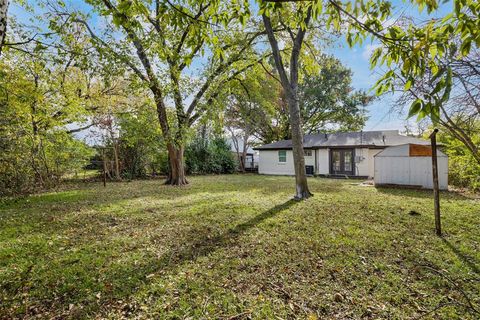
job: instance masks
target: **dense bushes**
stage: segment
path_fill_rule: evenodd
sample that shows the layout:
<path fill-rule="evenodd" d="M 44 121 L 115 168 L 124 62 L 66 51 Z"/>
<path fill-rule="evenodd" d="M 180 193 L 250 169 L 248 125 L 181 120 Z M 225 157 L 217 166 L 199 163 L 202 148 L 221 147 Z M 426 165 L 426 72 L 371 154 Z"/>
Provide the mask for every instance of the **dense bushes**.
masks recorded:
<path fill-rule="evenodd" d="M 72 173 L 79 169 L 86 164 L 93 152 L 85 143 L 74 138 L 67 130 L 67 125 L 82 119 L 79 115 L 81 106 L 62 96 L 52 83 L 56 78 L 56 74 L 41 64 L 12 62 L 8 64 L 1 60 L 0 67 L 0 195 L 8 195 L 33 192 L 39 189 L 54 187 L 66 173 Z M 35 78 L 30 74 L 35 70 Z"/>
<path fill-rule="evenodd" d="M 472 157 L 467 155 L 463 156 L 452 155 L 449 159 L 449 180 L 450 184 L 457 186 L 463 187 L 467 187 L 475 191 L 480 191 L 480 167 Z"/>
<path fill-rule="evenodd" d="M 97 163 L 101 163 L 105 160 L 108 177 L 113 179 L 117 178 L 130 179 L 143 178 L 158 175 L 167 175 L 169 170 L 167 151 L 156 116 L 155 109 L 145 106 L 134 111 L 119 115 L 116 119 L 104 123 L 105 128 L 104 147 L 97 147 Z M 236 166 L 236 162 L 225 139 L 218 137 L 209 132 L 197 132 L 192 141 L 186 146 L 184 155 L 187 174 L 211 174 L 234 173 Z"/>
<path fill-rule="evenodd" d="M 442 132 L 439 136 L 439 142 L 443 144 L 443 150 L 449 157 L 449 184 L 461 187 L 466 187 L 474 191 L 480 191 L 480 164 L 475 159 L 471 152 L 461 142 L 450 135 L 446 132 Z M 471 138 L 476 145 L 480 145 L 480 132 L 471 133 Z"/>
<path fill-rule="evenodd" d="M 214 138 L 211 140 L 204 140 L 200 138 L 196 138 L 192 143 L 188 145 L 185 151 L 186 170 L 188 174 L 207 174 L 212 173 L 216 174 L 233 173 L 236 167 L 236 163 L 229 146 L 225 139 L 221 138 Z"/>
<path fill-rule="evenodd" d="M 54 131 L 40 134 L 37 136 L 33 136 L 21 127 L 16 128 L 5 128 L 0 133 L 0 175 L 0 195 L 8 195 L 33 192 L 39 189 L 55 187 L 60 181 L 65 174 L 75 172 L 81 169 L 87 163 L 89 158 L 93 155 L 94 150 L 67 133 L 62 131 Z"/>
<path fill-rule="evenodd" d="M 104 146 L 97 148 L 98 157 L 100 164 L 105 160 L 108 178 L 119 178 L 128 179 L 143 178 L 167 173 L 167 158 L 165 146 L 157 119 L 155 109 L 148 104 L 135 110 L 118 115 L 114 120 L 104 121 L 103 125 L 106 129 L 107 133 L 104 138 Z"/>

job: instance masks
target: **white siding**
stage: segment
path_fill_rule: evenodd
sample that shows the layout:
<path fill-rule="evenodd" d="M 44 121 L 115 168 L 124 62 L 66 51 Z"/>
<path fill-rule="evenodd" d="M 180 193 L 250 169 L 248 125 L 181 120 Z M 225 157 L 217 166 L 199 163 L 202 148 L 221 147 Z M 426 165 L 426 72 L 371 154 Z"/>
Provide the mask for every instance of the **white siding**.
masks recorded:
<path fill-rule="evenodd" d="M 361 161 L 355 163 L 356 169 L 355 174 L 359 176 L 366 176 L 370 178 L 374 178 L 374 156 L 382 150 L 382 149 L 357 148 L 356 148 L 355 153 L 356 159 Z"/>
<path fill-rule="evenodd" d="M 293 154 L 291 150 L 286 150 L 286 154 L 287 162 L 279 162 L 278 150 L 260 150 L 259 159 L 259 174 L 284 175 L 294 175 Z M 315 154 L 313 149 L 311 156 L 305 156 L 305 165 L 315 165 Z"/>
<path fill-rule="evenodd" d="M 308 165 L 315 166 L 315 150 L 311 150 L 311 156 L 305 156 L 305 165 Z M 292 162 L 293 160 L 293 154 L 292 156 Z"/>
<path fill-rule="evenodd" d="M 386 148 L 383 152 L 374 157 L 375 167 L 374 180 L 376 184 L 393 184 L 419 186 L 430 189 L 433 188 L 432 167 L 432 162 L 431 157 L 409 157 L 409 145 L 403 145 Z M 439 151 L 437 154 L 438 158 L 439 182 L 440 189 L 448 189 L 448 157 Z"/>
<path fill-rule="evenodd" d="M 369 162 L 370 162 L 368 148 L 355 148 L 355 158 L 356 160 L 360 160 L 359 162 L 355 162 L 355 175 L 360 176 L 368 176 L 369 174 L 368 170 Z"/>
<path fill-rule="evenodd" d="M 259 163 L 259 173 L 261 174 L 294 175 L 293 158 L 292 150 L 287 150 L 287 163 L 278 163 L 278 150 L 260 150 Z M 359 162 L 355 164 L 355 175 L 366 176 L 373 178 L 374 174 L 374 155 L 381 151 L 381 149 L 355 148 L 355 155 L 364 158 Z M 328 175 L 330 171 L 329 155 L 330 149 L 326 148 L 312 150 L 312 156 L 305 156 L 305 165 L 315 165 L 315 152 L 316 154 L 317 161 L 315 174 Z"/>
<path fill-rule="evenodd" d="M 329 174 L 329 149 L 318 149 L 316 150 L 317 154 L 317 174 Z"/>
<path fill-rule="evenodd" d="M 375 165 L 374 167 L 375 162 L 374 160 L 375 155 L 382 151 L 382 149 L 368 149 L 368 174 L 369 178 L 373 178 L 374 177 L 375 169 Z"/>

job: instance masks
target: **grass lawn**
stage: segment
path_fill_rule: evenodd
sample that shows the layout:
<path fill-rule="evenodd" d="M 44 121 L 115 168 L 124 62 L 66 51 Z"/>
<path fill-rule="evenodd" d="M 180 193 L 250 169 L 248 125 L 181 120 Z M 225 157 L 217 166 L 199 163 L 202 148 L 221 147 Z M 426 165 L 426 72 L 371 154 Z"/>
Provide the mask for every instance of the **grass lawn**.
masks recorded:
<path fill-rule="evenodd" d="M 434 236 L 433 202 L 429 191 L 387 189 L 359 186 L 357 181 L 347 180 L 309 179 L 315 197 L 302 202 L 289 200 L 293 194 L 293 178 L 250 175 L 191 177 L 189 187 L 164 187 L 159 180 L 110 183 L 104 189 L 100 182 L 70 185 L 63 191 L 4 201 L 0 205 L 0 318 L 167 318 L 282 319 L 301 318 L 353 319 L 366 318 L 479 319 L 480 311 L 480 202 L 454 193 L 442 193 L 441 201 L 445 238 Z"/>

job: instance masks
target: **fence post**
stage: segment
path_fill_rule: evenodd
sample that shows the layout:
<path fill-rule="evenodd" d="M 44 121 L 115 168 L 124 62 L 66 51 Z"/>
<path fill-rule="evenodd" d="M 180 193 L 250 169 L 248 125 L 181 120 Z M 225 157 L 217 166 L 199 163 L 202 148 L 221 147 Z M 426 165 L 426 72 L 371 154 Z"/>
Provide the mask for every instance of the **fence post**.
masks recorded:
<path fill-rule="evenodd" d="M 106 187 L 106 162 L 105 153 L 105 149 L 102 149 L 102 154 L 103 162 L 102 160 L 103 166 L 103 186 Z"/>
<path fill-rule="evenodd" d="M 435 226 L 436 236 L 442 236 L 441 229 L 440 204 L 439 195 L 438 169 L 437 157 L 437 153 L 436 134 L 438 133 L 438 129 L 435 128 L 433 132 L 432 132 L 430 136 L 432 152 L 432 166 L 433 182 L 434 204 Z"/>

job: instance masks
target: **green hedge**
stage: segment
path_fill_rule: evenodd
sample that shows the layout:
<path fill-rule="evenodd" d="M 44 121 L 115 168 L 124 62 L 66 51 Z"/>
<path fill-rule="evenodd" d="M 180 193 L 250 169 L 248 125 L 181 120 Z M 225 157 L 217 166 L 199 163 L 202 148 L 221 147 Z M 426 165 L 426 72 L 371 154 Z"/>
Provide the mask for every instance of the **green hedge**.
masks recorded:
<path fill-rule="evenodd" d="M 185 151 L 185 161 L 187 174 L 217 174 L 234 173 L 236 165 L 234 157 L 226 140 L 222 138 L 215 138 L 209 141 L 203 141 L 200 139 L 195 139 L 192 143 L 188 145 Z"/>

